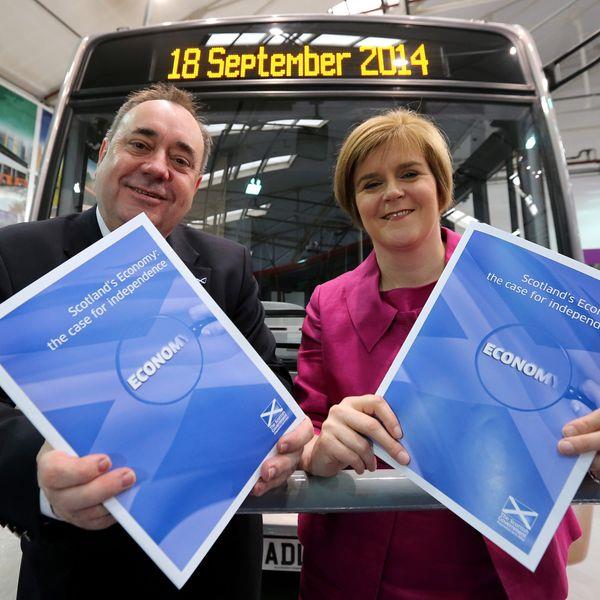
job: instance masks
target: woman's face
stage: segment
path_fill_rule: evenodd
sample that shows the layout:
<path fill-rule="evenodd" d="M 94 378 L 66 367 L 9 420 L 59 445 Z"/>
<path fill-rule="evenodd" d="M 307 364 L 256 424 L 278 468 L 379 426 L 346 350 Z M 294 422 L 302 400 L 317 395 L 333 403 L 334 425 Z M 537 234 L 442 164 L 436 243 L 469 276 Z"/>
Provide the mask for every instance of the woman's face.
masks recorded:
<path fill-rule="evenodd" d="M 376 247 L 380 246 L 390 249 L 413 249 L 429 237 L 439 226 L 439 205 L 436 181 L 426 160 L 419 150 L 405 152 L 396 144 L 392 143 L 375 149 L 357 166 L 354 176 L 354 185 L 356 205 L 364 227 Z"/>

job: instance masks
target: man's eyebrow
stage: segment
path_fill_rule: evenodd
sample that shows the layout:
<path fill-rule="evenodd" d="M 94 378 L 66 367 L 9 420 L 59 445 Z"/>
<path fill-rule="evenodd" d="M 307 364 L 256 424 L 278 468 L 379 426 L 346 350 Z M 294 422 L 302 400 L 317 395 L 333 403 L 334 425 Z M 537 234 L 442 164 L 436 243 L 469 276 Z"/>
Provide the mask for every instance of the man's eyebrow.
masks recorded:
<path fill-rule="evenodd" d="M 155 130 L 151 128 L 145 127 L 140 127 L 131 131 L 131 135 L 145 135 L 143 136 L 154 138 L 158 136 L 158 132 Z"/>
<path fill-rule="evenodd" d="M 196 153 L 192 147 L 188 144 L 185 142 L 181 141 L 177 141 L 176 143 L 175 141 L 175 146 L 190 155 L 192 159 L 196 160 Z"/>
<path fill-rule="evenodd" d="M 153 138 L 158 137 L 158 132 L 152 128 L 146 127 L 141 127 L 135 129 L 131 131 L 131 135 L 142 135 L 146 137 Z M 195 161 L 196 159 L 196 153 L 192 147 L 185 142 L 181 141 L 175 142 L 175 146 L 186 153 Z"/>

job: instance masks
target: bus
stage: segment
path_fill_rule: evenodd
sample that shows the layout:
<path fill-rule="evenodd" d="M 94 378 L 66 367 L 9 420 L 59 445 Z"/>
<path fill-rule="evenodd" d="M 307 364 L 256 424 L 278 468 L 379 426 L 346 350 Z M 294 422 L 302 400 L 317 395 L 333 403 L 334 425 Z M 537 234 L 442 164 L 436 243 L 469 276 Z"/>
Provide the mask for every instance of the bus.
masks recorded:
<path fill-rule="evenodd" d="M 520 26 L 406 16 L 301 16 L 295 15 L 181 22 L 110 33 L 83 39 L 65 79 L 53 117 L 30 218 L 41 219 L 82 210 L 95 204 L 93 182 L 100 145 L 116 111 L 128 93 L 156 82 L 170 82 L 192 92 L 201 104 L 215 146 L 193 205 L 185 220 L 188 226 L 233 239 L 249 247 L 262 300 L 267 304 L 267 321 L 275 331 L 283 358 L 292 367 L 304 308 L 316 285 L 357 266 L 372 249 L 368 238 L 337 206 L 331 190 L 335 155 L 348 131 L 358 122 L 392 107 L 407 107 L 427 115 L 446 133 L 453 158 L 455 203 L 442 217 L 443 225 L 460 232 L 475 218 L 577 259 L 582 257 L 566 163 L 547 82 L 531 36 Z M 300 550 L 291 558 L 290 544 L 279 537 L 270 561 L 291 569 L 298 567 Z"/>

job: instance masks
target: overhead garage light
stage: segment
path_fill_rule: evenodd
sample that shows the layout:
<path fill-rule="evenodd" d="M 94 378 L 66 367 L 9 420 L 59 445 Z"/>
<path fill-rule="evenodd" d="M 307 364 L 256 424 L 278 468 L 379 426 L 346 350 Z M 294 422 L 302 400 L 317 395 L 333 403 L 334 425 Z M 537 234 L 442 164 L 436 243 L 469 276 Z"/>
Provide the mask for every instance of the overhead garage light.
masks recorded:
<path fill-rule="evenodd" d="M 404 42 L 404 40 L 393 38 L 372 37 L 368 37 L 362 39 L 354 45 L 358 46 L 381 47 L 388 47 L 397 45 Z"/>
<path fill-rule="evenodd" d="M 256 176 L 259 167 L 262 173 L 275 171 L 290 168 L 297 155 L 283 155 L 269 158 L 265 161 L 258 160 L 240 164 L 238 168 L 232 167 L 230 173 L 235 174 L 230 176 L 230 179 L 242 179 L 251 176 Z M 224 170 L 220 169 L 210 173 L 206 173 L 203 178 L 199 187 L 201 189 L 206 189 L 210 182 L 212 186 L 222 183 L 224 176 Z"/>
<path fill-rule="evenodd" d="M 263 32 L 259 32 L 255 33 L 244 33 L 236 40 L 234 44 L 235 46 L 244 45 L 257 45 L 265 38 L 267 34 Z"/>
<path fill-rule="evenodd" d="M 323 34 L 312 40 L 311 45 L 316 46 L 324 46 L 347 47 L 354 45 L 357 41 L 361 39 L 360 36 L 330 34 L 329 34 Z"/>
<path fill-rule="evenodd" d="M 277 120 L 271 120 L 261 125 L 251 125 L 239 123 L 215 123 L 207 125 L 206 128 L 210 136 L 214 137 L 219 136 L 225 129 L 229 135 L 239 133 L 245 130 L 261 130 L 266 131 L 270 130 L 306 128 L 321 128 L 329 122 L 323 119 L 279 119 Z"/>
<path fill-rule="evenodd" d="M 256 208 L 248 208 L 236 209 L 208 216 L 205 220 L 199 219 L 191 221 L 190 226 L 197 229 L 203 229 L 207 226 L 211 226 L 229 223 L 249 218 L 258 218 L 267 214 L 268 210 L 272 205 L 269 203 L 265 203 Z"/>
<path fill-rule="evenodd" d="M 210 36 L 205 45 L 213 47 L 214 46 L 231 46 L 238 37 L 240 33 L 217 33 Z"/>
<path fill-rule="evenodd" d="M 238 133 L 242 131 L 249 126 L 239 123 L 216 123 L 212 124 L 206 125 L 206 128 L 210 136 L 217 136 L 221 134 L 224 130 L 229 129 L 228 133 Z"/>

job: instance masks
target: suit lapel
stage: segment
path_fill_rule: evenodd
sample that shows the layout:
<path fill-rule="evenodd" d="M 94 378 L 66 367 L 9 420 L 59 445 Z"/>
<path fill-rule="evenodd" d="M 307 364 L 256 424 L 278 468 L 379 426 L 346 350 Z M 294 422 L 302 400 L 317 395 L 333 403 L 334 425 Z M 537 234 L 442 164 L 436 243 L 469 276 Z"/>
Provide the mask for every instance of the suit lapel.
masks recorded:
<path fill-rule="evenodd" d="M 75 217 L 69 226 L 64 244 L 64 252 L 68 258 L 74 256 L 97 241 L 102 237 L 97 220 L 95 206 Z M 168 242 L 198 280 L 209 290 L 210 282 L 211 268 L 198 265 L 200 258 L 199 253 L 192 247 L 182 234 L 179 225 L 167 239 Z"/>
<path fill-rule="evenodd" d="M 374 252 L 372 252 L 362 264 L 352 273 L 353 277 L 349 278 L 345 287 L 345 297 L 347 309 L 354 328 L 366 349 L 370 353 L 389 328 L 397 313 L 397 309 L 382 301 L 379 291 L 379 281 L 380 275 Z"/>
<path fill-rule="evenodd" d="M 96 207 L 87 210 L 74 218 L 70 223 L 68 227 L 64 242 L 64 251 L 68 258 L 72 257 L 100 239 L 102 236 L 98 224 L 96 216 Z"/>
<path fill-rule="evenodd" d="M 178 226 L 166 240 L 192 273 L 205 288 L 210 292 L 210 280 L 212 269 L 201 265 L 200 262 L 201 257 L 195 248 L 191 246 L 181 231 L 182 226 Z"/>

